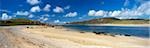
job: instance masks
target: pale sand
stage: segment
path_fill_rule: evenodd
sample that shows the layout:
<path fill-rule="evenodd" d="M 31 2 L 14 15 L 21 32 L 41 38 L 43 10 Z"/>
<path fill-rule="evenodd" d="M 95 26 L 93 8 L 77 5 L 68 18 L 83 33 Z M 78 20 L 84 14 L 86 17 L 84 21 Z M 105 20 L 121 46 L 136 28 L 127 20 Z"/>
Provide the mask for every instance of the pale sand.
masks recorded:
<path fill-rule="evenodd" d="M 54 28 L 50 27 L 38 26 L 29 26 L 34 28 L 24 28 L 21 30 L 30 34 L 38 35 L 41 40 L 49 42 L 47 44 L 47 45 L 56 47 L 57 48 L 149 48 L 150 46 L 149 47 L 150 40 L 148 39 L 146 39 L 134 37 L 118 36 L 114 37 L 106 35 L 97 35 L 93 33 L 81 33 L 78 31 L 69 30 L 64 28 L 57 28 L 57 30 L 54 26 Z"/>

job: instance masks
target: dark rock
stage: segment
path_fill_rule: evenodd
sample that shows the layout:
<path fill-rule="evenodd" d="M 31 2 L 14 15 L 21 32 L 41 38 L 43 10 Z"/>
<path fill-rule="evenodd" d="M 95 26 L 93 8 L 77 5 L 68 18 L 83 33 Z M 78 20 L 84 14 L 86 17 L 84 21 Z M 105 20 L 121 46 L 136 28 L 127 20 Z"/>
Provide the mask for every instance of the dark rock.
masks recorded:
<path fill-rule="evenodd" d="M 107 33 L 103 32 L 99 32 L 93 31 L 93 33 L 98 34 L 102 34 L 107 35 Z"/>
<path fill-rule="evenodd" d="M 103 33 L 105 35 L 109 35 L 107 33 Z"/>
<path fill-rule="evenodd" d="M 56 26 L 52 26 L 50 27 L 54 27 Z"/>
<path fill-rule="evenodd" d="M 126 34 L 124 35 L 126 36 L 130 36 L 132 35 Z"/>
<path fill-rule="evenodd" d="M 30 27 L 25 27 L 28 28 Z"/>
<path fill-rule="evenodd" d="M 102 34 L 99 32 L 93 31 L 93 33 L 98 34 Z"/>
<path fill-rule="evenodd" d="M 96 33 L 94 30 L 93 33 Z"/>
<path fill-rule="evenodd" d="M 115 35 L 114 34 L 110 34 L 110 36 L 115 37 Z"/>
<path fill-rule="evenodd" d="M 101 34 L 105 34 L 105 32 L 100 32 Z"/>
<path fill-rule="evenodd" d="M 81 31 L 80 33 L 86 33 L 82 31 Z"/>

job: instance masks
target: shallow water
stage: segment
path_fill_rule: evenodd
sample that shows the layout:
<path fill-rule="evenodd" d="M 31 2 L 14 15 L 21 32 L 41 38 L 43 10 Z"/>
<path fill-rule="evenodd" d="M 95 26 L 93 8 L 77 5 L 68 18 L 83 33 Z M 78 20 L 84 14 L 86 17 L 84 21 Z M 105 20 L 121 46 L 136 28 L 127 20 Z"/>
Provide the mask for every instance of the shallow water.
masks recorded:
<path fill-rule="evenodd" d="M 80 25 L 64 25 L 64 27 L 65 27 L 78 30 L 85 31 L 94 32 L 92 31 L 99 32 L 103 32 L 113 34 L 127 34 L 133 36 L 140 37 L 149 38 L 150 33 L 149 35 L 150 31 L 150 27 L 146 27 L 136 26 L 94 26 Z"/>

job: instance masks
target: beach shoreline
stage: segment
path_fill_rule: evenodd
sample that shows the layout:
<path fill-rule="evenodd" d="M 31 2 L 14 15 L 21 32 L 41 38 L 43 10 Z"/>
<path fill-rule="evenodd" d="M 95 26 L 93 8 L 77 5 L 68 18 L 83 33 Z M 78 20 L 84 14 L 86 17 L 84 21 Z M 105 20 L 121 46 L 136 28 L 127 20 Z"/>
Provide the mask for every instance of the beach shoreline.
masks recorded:
<path fill-rule="evenodd" d="M 81 33 L 80 31 L 72 30 L 69 29 L 69 31 L 67 28 L 59 27 L 55 26 L 55 27 L 44 26 L 34 25 L 27 25 L 25 26 L 15 26 L 3 27 L 1 28 L 11 29 L 12 33 L 18 35 L 18 37 L 23 37 L 23 39 L 27 39 L 31 42 L 33 42 L 33 43 L 38 45 L 39 44 L 40 46 L 40 43 L 44 44 L 44 46 L 42 45 L 43 48 L 49 47 L 56 48 L 54 47 L 59 48 L 146 48 L 150 47 L 149 44 L 150 40 L 148 39 L 141 38 L 129 36 L 113 36 L 100 34 L 90 33 L 92 32 L 87 32 Z M 32 46 L 28 47 L 31 48 L 32 48 Z M 39 48 L 41 47 L 37 47 L 35 48 Z M 20 45 L 22 45 L 21 43 Z M 23 46 L 22 48 L 24 48 Z"/>

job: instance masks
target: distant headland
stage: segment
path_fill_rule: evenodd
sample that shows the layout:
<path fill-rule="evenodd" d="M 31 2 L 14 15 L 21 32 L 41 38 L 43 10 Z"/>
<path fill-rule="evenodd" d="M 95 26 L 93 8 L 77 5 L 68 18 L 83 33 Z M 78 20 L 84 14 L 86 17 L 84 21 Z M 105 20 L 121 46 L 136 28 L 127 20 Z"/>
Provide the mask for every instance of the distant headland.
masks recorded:
<path fill-rule="evenodd" d="M 148 19 L 120 19 L 114 18 L 108 17 L 110 18 L 101 18 L 89 20 L 85 21 L 77 22 L 66 23 L 69 24 L 149 24 L 150 20 Z"/>

